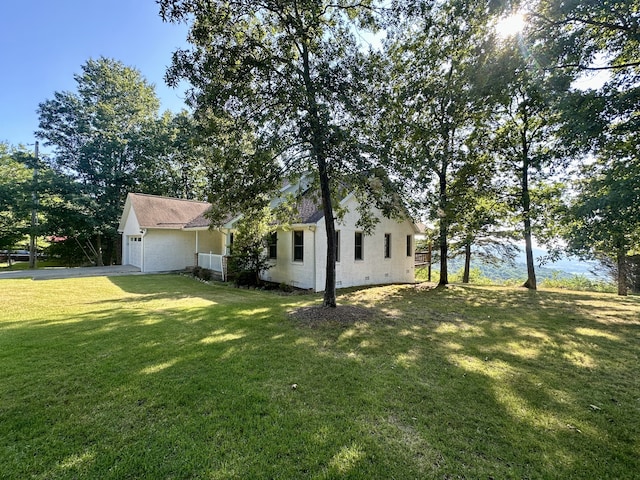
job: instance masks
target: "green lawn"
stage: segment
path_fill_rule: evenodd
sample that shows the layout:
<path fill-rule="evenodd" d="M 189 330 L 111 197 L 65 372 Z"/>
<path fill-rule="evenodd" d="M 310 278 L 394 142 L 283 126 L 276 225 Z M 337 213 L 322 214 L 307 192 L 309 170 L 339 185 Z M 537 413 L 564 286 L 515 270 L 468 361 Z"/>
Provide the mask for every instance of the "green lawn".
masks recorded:
<path fill-rule="evenodd" d="M 100 478 L 205 479 L 253 478 L 468 479 L 552 479 L 639 478 L 640 466 L 640 298 L 591 293 L 551 291 L 529 292 L 518 288 L 458 286 L 437 290 L 404 285 L 342 292 L 338 303 L 370 308 L 368 321 L 307 323 L 288 317 L 287 310 L 321 301 L 319 295 L 287 296 L 200 283 L 184 276 L 138 276 L 40 281 L 0 279 L 0 477 L 10 479 Z"/>

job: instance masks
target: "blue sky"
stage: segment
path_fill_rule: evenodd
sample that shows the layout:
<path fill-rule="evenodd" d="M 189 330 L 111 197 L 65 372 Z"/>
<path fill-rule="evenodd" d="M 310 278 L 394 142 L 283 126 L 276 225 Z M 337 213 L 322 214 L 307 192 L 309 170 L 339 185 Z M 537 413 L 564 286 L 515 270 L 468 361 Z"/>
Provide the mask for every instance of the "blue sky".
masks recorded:
<path fill-rule="evenodd" d="M 187 26 L 163 23 L 155 0 L 21 0 L 2 2 L 0 18 L 0 123 L 0 141 L 14 145 L 35 143 L 34 132 L 38 126 L 37 108 L 39 103 L 52 98 L 55 91 L 76 91 L 76 85 L 73 76 L 89 58 L 110 57 L 139 70 L 145 78 L 156 86 L 156 91 L 162 103 L 162 110 L 178 111 L 185 108 L 182 89 L 170 89 L 164 84 L 163 77 L 175 49 L 186 44 Z"/>

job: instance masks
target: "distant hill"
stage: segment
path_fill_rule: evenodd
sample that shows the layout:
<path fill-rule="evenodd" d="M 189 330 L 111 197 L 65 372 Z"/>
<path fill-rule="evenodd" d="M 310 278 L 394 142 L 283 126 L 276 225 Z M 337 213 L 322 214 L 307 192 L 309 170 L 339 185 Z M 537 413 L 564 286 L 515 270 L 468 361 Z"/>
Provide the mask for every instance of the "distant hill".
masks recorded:
<path fill-rule="evenodd" d="M 548 278 L 570 278 L 574 276 L 583 276 L 592 280 L 608 280 L 602 267 L 596 261 L 581 261 L 579 258 L 564 256 L 555 262 L 540 265 L 541 259 L 547 255 L 547 251 L 539 248 L 534 248 L 534 254 L 537 280 L 541 281 Z M 527 276 L 526 256 L 523 248 L 512 264 L 506 261 L 500 264 L 495 265 L 485 262 L 480 259 L 472 257 L 471 269 L 480 269 L 482 276 L 498 281 L 503 281 L 513 279 L 520 279 L 525 280 Z M 464 268 L 464 258 L 460 256 L 450 260 L 448 265 L 450 274 L 455 274 Z M 433 264 L 436 269 L 437 264 Z"/>

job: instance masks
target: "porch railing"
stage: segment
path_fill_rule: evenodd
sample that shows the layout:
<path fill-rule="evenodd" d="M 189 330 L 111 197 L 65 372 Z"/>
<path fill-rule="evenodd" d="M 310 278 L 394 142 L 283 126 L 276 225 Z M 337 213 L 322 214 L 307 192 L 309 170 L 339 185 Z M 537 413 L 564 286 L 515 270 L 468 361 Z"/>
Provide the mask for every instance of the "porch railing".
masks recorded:
<path fill-rule="evenodd" d="M 197 266 L 211 270 L 221 275 L 222 281 L 226 281 L 227 275 L 227 256 L 217 254 L 197 253 Z"/>

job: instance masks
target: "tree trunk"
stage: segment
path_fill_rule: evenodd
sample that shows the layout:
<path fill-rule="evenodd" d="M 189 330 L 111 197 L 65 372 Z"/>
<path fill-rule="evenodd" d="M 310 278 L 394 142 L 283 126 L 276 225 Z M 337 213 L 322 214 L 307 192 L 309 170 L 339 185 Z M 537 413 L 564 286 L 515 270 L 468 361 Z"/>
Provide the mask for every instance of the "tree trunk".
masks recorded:
<path fill-rule="evenodd" d="M 302 44 L 303 75 L 309 112 L 311 134 L 312 154 L 316 161 L 319 175 L 327 241 L 326 272 L 325 287 L 323 301 L 323 307 L 336 308 L 336 291 L 335 222 L 332 205 L 332 200 L 329 175 L 326 154 L 324 146 L 326 138 L 326 133 L 321 120 L 315 90 L 311 76 L 308 45 Z"/>
<path fill-rule="evenodd" d="M 526 129 L 522 133 L 522 170 L 521 174 L 522 198 L 521 202 L 523 215 L 525 248 L 527 269 L 527 279 L 523 287 L 533 290 L 537 290 L 537 285 L 532 247 L 532 234 L 530 210 L 530 194 L 528 184 L 529 162 L 528 154 L 529 148 L 526 133 Z"/>
<path fill-rule="evenodd" d="M 336 260 L 335 256 L 336 250 L 336 245 L 335 224 L 332 205 L 329 181 L 329 177 L 327 173 L 326 160 L 322 159 L 319 163 L 320 182 L 327 239 L 326 272 L 325 288 L 322 306 L 336 308 Z"/>
<path fill-rule="evenodd" d="M 617 280 L 618 288 L 618 295 L 623 296 L 627 296 L 628 292 L 627 285 L 627 265 L 626 252 L 623 250 L 619 250 L 617 256 L 618 282 Z"/>
<path fill-rule="evenodd" d="M 465 260 L 463 276 L 462 282 L 465 284 L 468 284 L 470 280 L 470 272 L 471 250 L 471 243 L 466 241 L 465 246 Z"/>
<path fill-rule="evenodd" d="M 102 239 L 100 234 L 98 234 L 96 238 L 96 266 L 104 266 L 103 256 Z"/>
<path fill-rule="evenodd" d="M 528 289 L 535 290 L 537 289 L 537 283 L 535 270 L 534 259 L 532 248 L 532 240 L 530 220 L 525 219 L 525 247 L 527 270 L 527 279 L 523 286 Z"/>
<path fill-rule="evenodd" d="M 440 277 L 438 286 L 444 286 L 448 284 L 448 264 L 447 260 L 448 254 L 448 245 L 447 241 L 449 228 L 447 214 L 447 196 L 446 173 L 446 165 L 443 165 L 443 169 L 439 176 L 440 190 L 439 207 L 441 211 L 439 223 L 439 238 L 440 260 Z"/>

